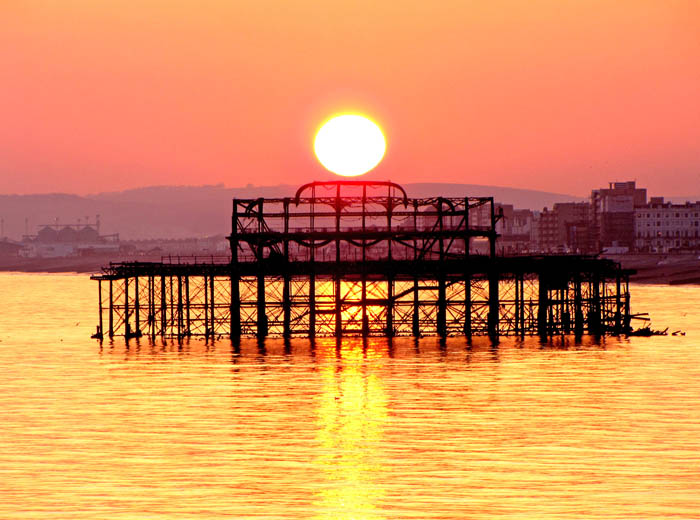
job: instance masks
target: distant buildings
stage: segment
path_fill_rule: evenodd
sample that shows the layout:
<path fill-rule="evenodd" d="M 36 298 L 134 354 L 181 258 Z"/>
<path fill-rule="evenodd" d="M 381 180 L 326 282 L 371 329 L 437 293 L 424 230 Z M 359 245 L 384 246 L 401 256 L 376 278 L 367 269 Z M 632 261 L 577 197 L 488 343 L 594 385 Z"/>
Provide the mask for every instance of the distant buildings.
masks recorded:
<path fill-rule="evenodd" d="M 517 210 L 508 205 L 496 205 L 503 216 L 496 230 L 501 234 L 499 252 L 503 254 L 534 253 L 578 253 L 582 254 L 642 252 L 651 253 L 675 253 L 700 251 L 700 202 L 680 204 L 665 203 L 663 197 L 653 197 L 647 202 L 647 190 L 636 186 L 634 181 L 609 183 L 609 187 L 592 190 L 589 202 L 556 203 L 552 208 L 545 208 L 541 211 Z"/>
<path fill-rule="evenodd" d="M 589 201 L 555 203 L 552 208 L 544 208 L 540 211 L 517 209 L 509 204 L 495 203 L 494 208 L 497 220 L 496 231 L 500 236 L 497 245 L 497 253 L 504 255 L 563 253 L 587 254 L 636 252 L 661 254 L 691 252 L 700 252 L 700 201 L 681 204 L 666 203 L 663 197 L 651 197 L 647 202 L 647 190 L 636 186 L 634 181 L 609 183 L 608 188 L 592 189 Z M 140 256 L 225 255 L 228 251 L 228 243 L 223 236 L 198 237 L 178 239 L 157 239 L 120 241 L 118 234 L 100 235 L 98 217 L 93 225 L 87 218 L 75 224 L 47 224 L 39 226 L 36 235 L 25 235 L 19 244 L 0 237 L 0 257 L 51 258 L 117 252 Z M 490 206 L 484 205 L 472 209 L 469 213 L 470 226 L 490 228 L 492 215 Z M 419 215 L 417 225 L 425 230 L 435 226 L 437 217 Z M 488 241 L 473 238 L 471 250 L 488 254 Z M 330 230 L 336 224 L 330 216 L 326 225 Z M 4 223 L 0 218 L 0 231 Z"/>
<path fill-rule="evenodd" d="M 120 247 L 119 234 L 99 235 L 99 217 L 94 225 L 90 224 L 86 217 L 85 223 L 69 224 L 48 224 L 40 225 L 36 235 L 25 235 L 22 240 L 23 248 L 20 255 L 31 258 L 51 258 L 75 256 L 81 256 L 98 253 L 118 252 Z"/>
<path fill-rule="evenodd" d="M 119 254 L 137 258 L 157 259 L 163 257 L 193 256 L 212 257 L 227 256 L 230 250 L 228 240 L 222 235 L 174 239 L 165 239 L 159 238 L 136 240 L 120 240 L 119 234 L 100 234 L 99 216 L 93 223 L 87 218 L 71 224 L 44 224 L 37 226 L 37 234 L 23 236 L 21 242 L 16 243 L 0 238 L 0 258 L 18 257 L 33 259 L 48 259 L 109 254 Z"/>

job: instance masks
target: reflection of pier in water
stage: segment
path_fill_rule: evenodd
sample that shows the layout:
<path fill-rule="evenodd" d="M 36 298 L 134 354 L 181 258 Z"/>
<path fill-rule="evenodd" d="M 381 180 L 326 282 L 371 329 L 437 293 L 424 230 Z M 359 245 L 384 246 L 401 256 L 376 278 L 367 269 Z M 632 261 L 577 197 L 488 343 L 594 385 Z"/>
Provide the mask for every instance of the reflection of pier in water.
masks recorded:
<path fill-rule="evenodd" d="M 496 216 L 492 198 L 409 198 L 401 187 L 389 182 L 337 181 L 302 185 L 294 198 L 233 200 L 231 258 L 223 262 L 165 261 L 158 263 L 129 262 L 109 265 L 97 279 L 99 288 L 99 322 L 97 335 L 188 337 L 193 336 L 296 336 L 491 335 L 607 334 L 624 332 L 630 326 L 628 274 L 612 261 L 580 256 L 496 257 Z"/>

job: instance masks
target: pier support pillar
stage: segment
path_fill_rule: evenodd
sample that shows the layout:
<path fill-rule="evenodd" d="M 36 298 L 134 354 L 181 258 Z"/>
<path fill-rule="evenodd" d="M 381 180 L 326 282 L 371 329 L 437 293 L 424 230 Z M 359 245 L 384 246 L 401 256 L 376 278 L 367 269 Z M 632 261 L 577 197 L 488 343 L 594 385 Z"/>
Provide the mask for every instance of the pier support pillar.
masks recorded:
<path fill-rule="evenodd" d="M 166 295 L 166 287 L 165 276 L 161 275 L 160 280 L 160 327 L 160 335 L 165 337 L 166 331 L 167 316 Z"/>
<path fill-rule="evenodd" d="M 134 279 L 135 281 L 135 289 L 134 287 L 135 295 L 135 305 L 134 309 L 135 315 L 135 326 L 134 335 L 139 338 L 141 334 L 140 327 L 140 310 L 139 279 L 136 275 Z"/>
<path fill-rule="evenodd" d="M 168 335 L 171 336 L 174 334 L 175 324 L 175 304 L 174 287 L 173 278 L 172 274 L 168 276 L 169 294 L 169 330 Z"/>
<path fill-rule="evenodd" d="M 231 284 L 230 289 L 231 296 L 230 307 L 230 336 L 233 338 L 238 338 L 241 334 L 240 311 L 240 299 L 239 276 L 238 270 L 233 270 L 231 274 L 230 283 Z"/>
<path fill-rule="evenodd" d="M 130 311 L 129 300 L 129 278 L 127 275 L 124 279 L 124 320 L 125 336 L 127 339 L 131 336 L 131 332 L 129 320 Z"/>
<path fill-rule="evenodd" d="M 537 328 L 538 334 L 541 338 L 545 338 L 548 336 L 549 296 L 549 283 L 544 273 L 539 273 L 538 306 L 538 319 Z"/>
<path fill-rule="evenodd" d="M 268 334 L 268 319 L 266 313 L 265 277 L 263 274 L 259 274 L 257 280 L 257 333 L 258 337 L 266 337 Z"/>
<path fill-rule="evenodd" d="M 283 279 L 283 288 L 282 301 L 283 309 L 283 336 L 288 338 L 291 334 L 291 286 L 291 281 L 288 273 L 285 272 Z"/>
<path fill-rule="evenodd" d="M 519 335 L 521 333 L 520 324 L 520 315 L 522 311 L 522 299 L 520 281 L 521 276 L 518 274 L 516 274 L 513 279 L 514 287 L 514 324 L 513 331 L 515 335 Z"/>
<path fill-rule="evenodd" d="M 420 328 L 420 310 L 419 306 L 420 302 L 419 297 L 419 282 L 418 277 L 414 277 L 413 304 L 412 329 L 412 333 L 415 338 L 419 337 L 421 333 Z"/>
<path fill-rule="evenodd" d="M 109 314 L 108 318 L 109 324 L 109 337 L 113 339 L 114 333 L 114 311 L 113 288 L 113 281 L 110 277 L 109 284 Z"/>
<path fill-rule="evenodd" d="M 583 336 L 584 324 L 582 305 L 581 280 L 579 276 L 576 276 L 574 280 L 574 336 L 579 337 Z"/>
<path fill-rule="evenodd" d="M 191 336 L 191 326 L 190 303 L 190 283 L 189 285 L 190 276 L 185 274 L 184 278 L 185 294 L 185 333 L 188 337 Z"/>
<path fill-rule="evenodd" d="M 98 279 L 98 297 L 99 315 L 99 319 L 98 328 L 96 336 L 102 339 L 103 335 L 103 316 L 102 293 L 102 281 Z"/>
<path fill-rule="evenodd" d="M 625 286 L 624 310 L 624 314 L 623 329 L 625 333 L 629 332 L 631 329 L 630 325 L 631 319 L 630 309 L 629 288 L 629 278 L 627 274 L 625 274 L 624 284 Z"/>
<path fill-rule="evenodd" d="M 177 279 L 177 291 L 178 295 L 177 312 L 177 330 L 178 338 L 182 338 L 184 335 L 184 313 L 183 290 L 183 276 L 178 274 Z"/>
<path fill-rule="evenodd" d="M 362 336 L 365 337 L 369 336 L 370 330 L 369 325 L 369 321 L 367 311 L 367 279 L 363 273 L 361 282 L 362 286 L 361 290 L 361 294 L 362 322 Z"/>
<path fill-rule="evenodd" d="M 499 335 L 499 311 L 500 307 L 499 294 L 499 280 L 498 273 L 492 270 L 489 274 L 489 309 L 487 323 L 488 329 L 488 333 L 492 340 L 496 340 Z"/>
<path fill-rule="evenodd" d="M 334 285 L 335 307 L 335 336 L 339 338 L 342 336 L 342 329 L 343 325 L 342 320 L 342 310 L 341 287 L 341 280 L 339 274 L 336 273 L 334 276 Z"/>
<path fill-rule="evenodd" d="M 387 337 L 394 337 L 394 284 L 393 277 L 390 276 L 387 281 L 387 312 L 386 329 L 386 333 Z"/>
<path fill-rule="evenodd" d="M 315 274 L 311 273 L 309 277 L 309 337 L 315 337 L 316 333 L 316 293 Z"/>
<path fill-rule="evenodd" d="M 205 331 L 205 338 L 209 337 L 210 330 L 209 313 L 209 287 L 208 280 L 206 275 L 204 275 L 203 278 L 204 302 L 204 309 Z"/>
<path fill-rule="evenodd" d="M 568 279 L 566 287 L 560 290 L 560 305 L 562 320 L 562 329 L 565 334 L 569 334 L 571 330 L 571 317 L 569 301 L 568 284 Z"/>
<path fill-rule="evenodd" d="M 623 316 L 621 300 L 621 276 L 619 272 L 617 272 L 616 277 L 615 309 L 615 334 L 622 334 L 622 316 Z"/>
<path fill-rule="evenodd" d="M 526 306 L 525 293 L 525 289 L 524 276 L 521 272 L 519 279 L 520 291 L 519 291 L 521 303 L 520 310 L 520 331 L 522 337 L 526 334 L 526 327 L 525 310 Z"/>
<path fill-rule="evenodd" d="M 148 278 L 148 332 L 151 338 L 154 338 L 155 334 L 155 283 L 153 275 L 149 275 Z"/>
<path fill-rule="evenodd" d="M 590 283 L 590 308 L 588 317 L 589 325 L 589 332 L 594 335 L 598 336 L 601 332 L 601 308 L 600 285 L 600 281 L 597 274 L 593 274 Z"/>
<path fill-rule="evenodd" d="M 238 268 L 239 243 L 238 238 L 238 205 L 234 200 L 232 216 L 232 230 L 230 239 L 231 257 L 230 288 L 230 335 L 231 338 L 239 338 L 241 334 L 240 311 L 240 289 L 239 285 L 240 279 L 240 274 Z M 189 332 L 189 313 L 188 315 L 188 334 Z"/>
<path fill-rule="evenodd" d="M 464 322 L 464 333 L 467 338 L 471 340 L 472 334 L 472 312 L 471 289 L 471 276 L 467 275 L 464 280 L 464 303 L 465 307 Z"/>
<path fill-rule="evenodd" d="M 447 333 L 446 316 L 447 312 L 446 289 L 446 281 L 444 275 L 440 275 L 438 282 L 438 297 L 437 320 L 437 332 L 440 337 L 445 337 Z"/>
<path fill-rule="evenodd" d="M 216 333 L 216 325 L 215 302 L 215 277 L 213 274 L 209 277 L 210 291 L 210 325 L 212 338 L 214 338 Z"/>

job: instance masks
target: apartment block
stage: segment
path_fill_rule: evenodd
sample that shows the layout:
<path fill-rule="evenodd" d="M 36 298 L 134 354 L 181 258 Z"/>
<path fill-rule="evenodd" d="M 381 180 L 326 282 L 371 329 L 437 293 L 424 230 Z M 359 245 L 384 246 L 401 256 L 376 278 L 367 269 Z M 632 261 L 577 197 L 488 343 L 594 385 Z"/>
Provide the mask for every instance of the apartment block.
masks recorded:
<path fill-rule="evenodd" d="M 634 248 L 635 234 L 635 208 L 646 206 L 647 196 L 646 189 L 637 188 L 635 181 L 609 183 L 609 187 L 591 191 L 592 220 L 593 234 L 596 238 L 596 249 L 600 250 L 611 247 L 617 247 L 630 249 Z"/>
<path fill-rule="evenodd" d="M 640 252 L 654 252 L 663 253 L 697 251 L 700 247 L 700 201 L 675 204 L 664 202 L 663 197 L 652 197 L 647 205 L 635 208 L 634 219 L 635 249 Z"/>
<path fill-rule="evenodd" d="M 587 253 L 592 251 L 594 247 L 594 241 L 592 235 L 592 228 L 590 224 L 591 214 L 591 205 L 586 202 L 573 202 L 569 203 L 556 203 L 551 210 L 545 208 L 539 213 L 538 222 L 538 245 L 541 252 L 570 252 Z"/>

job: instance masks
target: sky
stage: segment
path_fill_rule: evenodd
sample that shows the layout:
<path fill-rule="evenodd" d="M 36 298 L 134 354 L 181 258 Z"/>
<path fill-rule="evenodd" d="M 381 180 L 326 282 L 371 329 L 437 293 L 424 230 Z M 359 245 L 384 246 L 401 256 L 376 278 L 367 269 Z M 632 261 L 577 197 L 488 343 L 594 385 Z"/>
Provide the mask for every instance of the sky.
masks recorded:
<path fill-rule="evenodd" d="M 93 193 L 156 185 L 223 184 L 227 186 L 297 184 L 330 177 L 313 157 L 313 137 L 318 125 L 332 113 L 357 112 L 369 115 L 386 131 L 386 159 L 368 176 L 401 183 L 434 181 L 507 186 L 582 195 L 611 181 L 635 180 L 655 195 L 700 194 L 700 0 L 505 0 L 443 1 L 177 0 L 0 0 L 0 193 Z"/>

